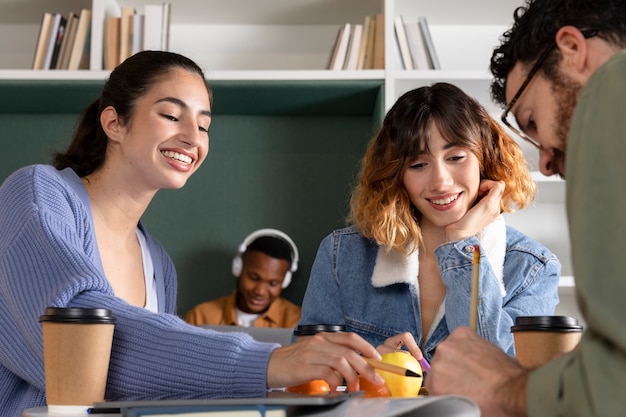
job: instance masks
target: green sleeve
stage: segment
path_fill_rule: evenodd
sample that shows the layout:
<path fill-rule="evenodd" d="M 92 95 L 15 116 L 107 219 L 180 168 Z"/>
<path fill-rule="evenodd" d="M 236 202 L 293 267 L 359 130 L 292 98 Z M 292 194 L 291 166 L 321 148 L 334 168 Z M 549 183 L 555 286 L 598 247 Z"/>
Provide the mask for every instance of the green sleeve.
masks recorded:
<path fill-rule="evenodd" d="M 621 416 L 626 408 L 626 79 L 626 52 L 621 52 L 595 72 L 582 90 L 572 121 L 567 152 L 566 170 L 567 178 L 567 208 L 574 272 L 579 305 L 586 322 L 586 328 L 578 350 L 532 372 L 529 379 L 527 403 L 530 416 Z"/>

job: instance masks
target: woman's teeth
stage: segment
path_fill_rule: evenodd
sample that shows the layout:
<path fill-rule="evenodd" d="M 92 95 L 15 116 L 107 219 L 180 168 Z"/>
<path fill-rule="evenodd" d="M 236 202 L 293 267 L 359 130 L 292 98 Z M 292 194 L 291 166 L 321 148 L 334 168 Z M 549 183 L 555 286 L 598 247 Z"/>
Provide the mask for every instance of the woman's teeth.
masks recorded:
<path fill-rule="evenodd" d="M 192 162 L 192 158 L 186 155 L 182 154 L 172 151 L 162 151 L 162 154 L 167 157 L 173 159 L 177 160 L 186 164 L 190 164 Z"/>
<path fill-rule="evenodd" d="M 458 198 L 458 194 L 454 195 L 444 199 L 431 199 L 431 202 L 438 205 L 443 205 L 448 204 Z"/>

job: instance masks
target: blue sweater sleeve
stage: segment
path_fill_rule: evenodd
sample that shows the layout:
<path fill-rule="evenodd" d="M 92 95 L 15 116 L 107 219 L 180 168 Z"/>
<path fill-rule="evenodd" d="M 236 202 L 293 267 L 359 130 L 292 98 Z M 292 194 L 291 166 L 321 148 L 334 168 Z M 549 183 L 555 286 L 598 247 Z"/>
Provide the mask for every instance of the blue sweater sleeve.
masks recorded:
<path fill-rule="evenodd" d="M 168 395 L 245 396 L 262 395 L 266 390 L 266 370 L 270 354 L 278 345 L 259 343 L 244 334 L 222 334 L 188 325 L 175 314 L 175 273 L 170 259 L 155 241 L 151 240 L 153 255 L 161 266 L 162 279 L 156 281 L 163 289 L 166 312 L 157 314 L 131 305 L 116 297 L 104 274 L 98 253 L 89 209 L 52 167 L 33 166 L 20 170 L 7 179 L 0 190 L 0 276 L 0 415 L 18 415 L 21 409 L 45 404 L 44 389 L 43 354 L 39 316 L 47 306 L 103 307 L 110 308 L 117 319 L 114 336 L 106 395 L 108 399 L 156 398 Z"/>

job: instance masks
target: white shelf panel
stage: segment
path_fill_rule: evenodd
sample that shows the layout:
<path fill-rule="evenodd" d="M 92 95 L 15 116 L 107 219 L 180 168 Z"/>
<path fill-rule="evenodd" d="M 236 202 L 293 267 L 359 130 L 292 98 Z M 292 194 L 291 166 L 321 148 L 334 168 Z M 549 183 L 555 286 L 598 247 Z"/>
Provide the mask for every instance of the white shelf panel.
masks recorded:
<path fill-rule="evenodd" d="M 233 71 L 205 71 L 205 75 L 210 82 L 211 79 L 218 80 L 304 80 L 380 80 L 384 79 L 384 70 L 349 71 L 311 70 L 289 71 L 285 70 L 265 71 Z M 0 70 L 0 80 L 71 80 L 104 80 L 109 76 L 110 71 L 101 71 L 81 70 L 77 71 L 53 70 L 48 71 L 36 70 Z"/>
<path fill-rule="evenodd" d="M 565 180 L 556 175 L 550 176 L 546 176 L 541 173 L 542 172 L 536 171 L 531 172 L 531 173 L 533 180 L 539 183 L 552 183 L 565 184 Z"/>
<path fill-rule="evenodd" d="M 235 0 L 170 0 L 172 4 L 172 24 L 241 24 L 310 24 L 333 23 L 339 24 L 354 19 L 361 20 L 364 13 L 372 14 L 382 10 L 381 0 L 344 0 L 338 1 L 312 0 Z M 71 10 L 78 10 L 82 7 L 90 8 L 91 0 L 2 0 L 3 11 L 0 15 L 0 23 L 39 24 L 42 12 L 51 11 L 66 13 Z M 155 0 L 118 0 L 120 5 L 142 8 L 147 4 L 160 4 Z"/>
<path fill-rule="evenodd" d="M 489 0 L 485 1 L 449 0 L 392 0 L 395 4 L 395 15 L 404 14 L 410 18 L 415 18 L 420 15 L 427 16 L 430 25 L 502 25 L 507 26 L 513 23 L 513 12 L 515 8 L 523 4 L 523 0 Z"/>

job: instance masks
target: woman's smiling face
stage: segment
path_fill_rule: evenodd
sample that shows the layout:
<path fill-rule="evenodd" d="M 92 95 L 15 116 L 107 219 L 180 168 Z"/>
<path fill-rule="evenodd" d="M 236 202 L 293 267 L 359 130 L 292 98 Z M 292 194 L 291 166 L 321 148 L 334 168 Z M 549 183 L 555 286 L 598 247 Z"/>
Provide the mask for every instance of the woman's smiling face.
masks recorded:
<path fill-rule="evenodd" d="M 454 146 L 444 139 L 435 123 L 431 125 L 432 130 L 428 144 L 429 152 L 421 153 L 406 169 L 403 176 L 403 183 L 413 204 L 422 215 L 421 222 L 427 221 L 439 227 L 444 227 L 461 219 L 472 206 L 477 198 L 480 181 L 480 167 L 478 159 L 469 148 Z"/>
<path fill-rule="evenodd" d="M 142 178 L 150 189 L 173 188 L 180 188 L 199 167 L 207 156 L 209 143 L 208 131 L 211 121 L 210 102 L 207 90 L 201 77 L 196 74 L 180 69 L 176 69 L 152 86 L 147 93 L 136 101 L 130 121 L 124 126 L 118 150 L 122 153 L 122 157 L 134 170 L 138 178 Z"/>

